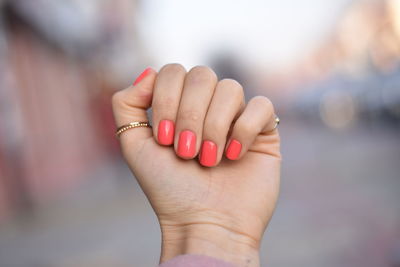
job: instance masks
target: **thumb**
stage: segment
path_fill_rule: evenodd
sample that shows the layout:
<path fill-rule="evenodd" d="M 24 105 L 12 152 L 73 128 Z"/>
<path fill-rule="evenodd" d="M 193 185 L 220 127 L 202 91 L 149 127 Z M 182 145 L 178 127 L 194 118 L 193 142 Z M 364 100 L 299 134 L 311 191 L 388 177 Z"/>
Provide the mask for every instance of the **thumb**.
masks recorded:
<path fill-rule="evenodd" d="M 148 121 L 146 110 L 151 107 L 155 79 L 157 75 L 157 72 L 151 68 L 147 68 L 136 80 L 132 85 L 125 89 L 115 93 L 112 98 L 112 104 L 116 127 L 120 127 L 135 121 L 140 122 Z M 126 142 L 132 143 L 152 136 L 152 132 L 151 128 L 145 127 L 138 127 L 133 129 L 130 129 L 122 133 L 120 137 L 123 147 Z"/>

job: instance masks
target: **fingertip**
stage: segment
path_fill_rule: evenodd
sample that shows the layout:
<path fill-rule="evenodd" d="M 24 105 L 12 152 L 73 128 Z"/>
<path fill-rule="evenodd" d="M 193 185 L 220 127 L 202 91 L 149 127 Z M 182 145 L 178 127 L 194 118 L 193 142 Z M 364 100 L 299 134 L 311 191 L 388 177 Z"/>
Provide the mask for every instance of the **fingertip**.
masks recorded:
<path fill-rule="evenodd" d="M 134 86 L 138 84 L 147 77 L 150 75 L 148 74 L 156 73 L 156 72 L 153 68 L 149 67 L 145 69 L 135 80 L 132 84 Z"/>
<path fill-rule="evenodd" d="M 196 155 L 196 134 L 193 132 L 189 130 L 183 130 L 179 135 L 178 143 L 177 147 L 176 154 L 183 159 L 193 159 Z"/>
<path fill-rule="evenodd" d="M 175 126 L 173 121 L 171 120 L 161 120 L 158 125 L 157 134 L 157 141 L 160 145 L 167 146 L 171 146 L 174 142 L 174 132 Z"/>
<path fill-rule="evenodd" d="M 242 145 L 238 140 L 234 139 L 232 139 L 229 143 L 226 150 L 225 155 L 228 159 L 232 160 L 236 160 L 239 159 L 240 154 L 242 149 Z"/>
<path fill-rule="evenodd" d="M 199 156 L 199 160 L 200 164 L 206 167 L 212 167 L 216 165 L 217 164 L 217 160 L 218 146 L 213 142 L 208 140 L 204 140 L 206 141 L 203 141 Z"/>

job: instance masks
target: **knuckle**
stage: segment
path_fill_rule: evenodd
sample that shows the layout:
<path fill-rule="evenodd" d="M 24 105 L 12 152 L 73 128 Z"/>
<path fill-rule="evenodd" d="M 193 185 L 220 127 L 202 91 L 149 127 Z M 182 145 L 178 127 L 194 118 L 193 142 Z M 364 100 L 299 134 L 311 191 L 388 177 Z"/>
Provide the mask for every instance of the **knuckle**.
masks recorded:
<path fill-rule="evenodd" d="M 180 120 L 193 122 L 191 123 L 198 123 L 201 119 L 202 117 L 199 111 L 193 110 L 187 110 L 179 113 L 178 118 Z"/>
<path fill-rule="evenodd" d="M 258 108 L 266 110 L 266 112 L 274 112 L 274 108 L 272 103 L 270 99 L 264 96 L 257 96 L 255 97 L 254 97 L 250 100 L 249 105 L 251 102 L 251 104 L 256 106 Z"/>
<path fill-rule="evenodd" d="M 125 97 L 124 96 L 124 91 L 119 91 L 115 92 L 112 96 L 111 101 L 113 107 L 116 108 L 120 106 L 123 102 Z"/>
<path fill-rule="evenodd" d="M 233 79 L 227 78 L 221 79 L 219 83 L 225 86 L 230 87 L 241 88 L 242 90 L 242 88 L 241 84 L 237 81 Z"/>
<path fill-rule="evenodd" d="M 258 126 L 250 122 L 247 122 L 238 120 L 234 128 L 235 128 L 234 130 L 239 133 L 240 133 L 241 136 L 246 136 L 244 137 L 256 135 L 258 131 Z"/>
<path fill-rule="evenodd" d="M 221 136 L 227 133 L 228 130 L 226 124 L 226 120 L 225 122 L 222 118 L 218 117 L 219 118 L 207 119 L 204 125 L 204 127 L 205 135 L 208 136 L 212 137 L 216 139 L 220 136 Z"/>
<path fill-rule="evenodd" d="M 243 97 L 244 95 L 244 93 L 242 85 L 237 81 L 233 79 L 221 79 L 223 80 L 219 81 L 219 85 L 218 88 L 222 88 L 227 90 L 230 95 L 233 95 L 237 97 Z"/>
<path fill-rule="evenodd" d="M 205 81 L 210 82 L 208 81 L 215 82 L 217 81 L 217 76 L 214 71 L 210 68 L 206 66 L 194 66 L 189 72 L 188 76 L 195 82 L 200 82 Z"/>
<path fill-rule="evenodd" d="M 162 112 L 173 113 L 174 109 L 175 111 L 177 107 L 177 104 L 173 97 L 169 97 L 167 96 L 163 98 L 155 101 L 153 104 L 153 112 Z"/>
<path fill-rule="evenodd" d="M 161 69 L 160 72 L 164 72 L 168 74 L 175 74 L 186 73 L 186 69 L 180 64 L 176 63 L 165 64 Z"/>

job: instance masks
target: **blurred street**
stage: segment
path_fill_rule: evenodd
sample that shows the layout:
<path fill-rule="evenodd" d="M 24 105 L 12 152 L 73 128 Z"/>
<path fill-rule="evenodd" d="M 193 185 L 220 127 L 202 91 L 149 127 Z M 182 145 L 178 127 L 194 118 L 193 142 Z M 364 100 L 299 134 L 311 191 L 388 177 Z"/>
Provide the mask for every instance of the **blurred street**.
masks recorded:
<path fill-rule="evenodd" d="M 333 132 L 321 125 L 283 117 L 280 128 L 283 144 L 283 169 L 281 194 L 277 210 L 265 235 L 261 255 L 263 266 L 286 267 L 292 266 L 357 267 L 395 266 L 396 256 L 400 247 L 400 178 L 400 145 L 398 132 L 379 127 L 369 128 L 362 126 L 342 132 Z M 41 208 L 32 216 L 24 215 L 0 228 L 0 266 L 50 266 L 54 267 L 75 266 L 155 266 L 158 262 L 160 235 L 156 219 L 146 199 L 124 163 L 117 159 L 97 167 L 88 182 L 79 191 Z"/>

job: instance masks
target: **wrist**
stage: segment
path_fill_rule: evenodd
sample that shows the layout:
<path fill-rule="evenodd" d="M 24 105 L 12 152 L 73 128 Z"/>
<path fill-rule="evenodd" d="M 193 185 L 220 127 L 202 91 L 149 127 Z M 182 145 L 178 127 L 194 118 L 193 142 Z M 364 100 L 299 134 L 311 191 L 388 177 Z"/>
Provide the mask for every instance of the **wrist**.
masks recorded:
<path fill-rule="evenodd" d="M 195 254 L 208 256 L 220 259 L 234 264 L 237 266 L 259 266 L 259 252 L 260 240 L 254 238 L 243 233 L 238 233 L 218 224 L 204 223 L 192 223 L 194 224 L 180 225 L 161 224 L 162 238 L 162 248 L 160 261 L 163 262 L 182 254 Z"/>

